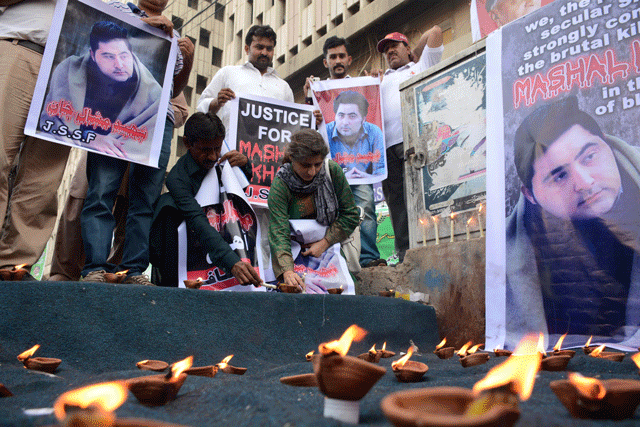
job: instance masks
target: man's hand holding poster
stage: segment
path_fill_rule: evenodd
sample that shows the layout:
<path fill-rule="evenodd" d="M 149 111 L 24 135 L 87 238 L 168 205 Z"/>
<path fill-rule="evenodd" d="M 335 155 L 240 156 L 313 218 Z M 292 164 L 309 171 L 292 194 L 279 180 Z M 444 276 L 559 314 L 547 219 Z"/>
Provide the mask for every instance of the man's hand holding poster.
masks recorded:
<path fill-rule="evenodd" d="M 360 77 L 357 78 L 334 79 L 315 82 L 311 85 L 315 107 L 322 111 L 323 121 L 320 130 L 329 146 L 332 159 L 341 165 L 348 181 L 352 185 L 378 183 L 387 178 L 385 141 L 384 140 L 383 121 L 379 90 L 380 79 L 369 77 Z"/>
<path fill-rule="evenodd" d="M 581 346 L 593 335 L 592 342 L 629 350 L 640 346 L 640 131 L 637 124 L 640 105 L 640 4 L 630 0 L 609 1 L 556 1 L 492 33 L 487 40 L 487 113 L 487 189 L 488 211 L 487 259 L 487 347 L 512 347 L 527 332 L 542 332 L 551 346 L 561 334 L 568 333 L 565 346 Z"/>
<path fill-rule="evenodd" d="M 261 248 L 259 244 L 261 230 L 255 213 L 249 204 L 240 182 L 246 180 L 240 169 L 231 167 L 227 161 L 221 168 L 220 178 L 218 178 L 219 167 L 212 168 L 203 181 L 200 189 L 195 198 L 205 211 L 210 224 L 220 233 L 223 238 L 243 261 L 252 265 L 263 279 L 262 257 Z M 186 221 L 178 227 L 179 251 L 179 287 L 185 287 L 183 281 L 202 279 L 204 283 L 201 289 L 235 291 L 264 291 L 264 287 L 242 286 L 234 276 L 215 266 L 196 238 L 187 230 Z"/>
<path fill-rule="evenodd" d="M 25 130 L 26 134 L 43 139 L 92 151 L 138 163 L 157 167 L 172 83 L 177 44 L 163 32 L 98 0 L 59 0 L 57 4 Z"/>
<path fill-rule="evenodd" d="M 253 177 L 249 186 L 245 191 L 249 202 L 254 205 L 266 207 L 269 189 L 284 156 L 284 149 L 289 142 L 292 134 L 301 129 L 306 128 L 315 129 L 315 119 L 313 115 L 311 106 L 246 94 L 236 93 L 236 97 L 225 104 L 230 108 L 230 123 L 227 132 L 227 143 L 230 150 L 235 149 L 247 156 L 253 165 Z"/>

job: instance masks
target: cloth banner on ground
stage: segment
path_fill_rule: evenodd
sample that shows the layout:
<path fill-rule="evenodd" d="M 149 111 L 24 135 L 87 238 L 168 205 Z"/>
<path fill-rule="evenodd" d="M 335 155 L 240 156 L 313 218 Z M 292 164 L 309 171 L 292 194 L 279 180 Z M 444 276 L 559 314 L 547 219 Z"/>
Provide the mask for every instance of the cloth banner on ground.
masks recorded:
<path fill-rule="evenodd" d="M 300 129 L 307 128 L 315 129 L 315 120 L 312 106 L 287 102 L 265 97 L 236 93 L 236 97 L 227 103 L 230 108 L 230 122 L 227 137 L 228 148 L 237 150 L 248 157 L 253 166 L 253 176 L 249 185 L 245 191 L 248 200 L 252 205 L 266 207 L 270 186 L 281 163 L 286 145 L 290 142 L 291 135 Z"/>
<path fill-rule="evenodd" d="M 314 220 L 290 220 L 292 237 L 291 244 L 292 256 L 294 260 L 294 271 L 303 277 L 309 293 L 322 292 L 318 289 L 338 288 L 343 287 L 343 294 L 355 295 L 355 288 L 353 280 L 349 272 L 346 261 L 340 252 L 340 243 L 335 244 L 330 247 L 318 258 L 310 256 L 302 256 L 302 245 L 317 242 L 325 236 L 327 228 Z"/>
<path fill-rule="evenodd" d="M 256 215 L 247 200 L 239 180 L 239 175 L 244 176 L 239 167 L 231 167 L 227 161 L 221 169 L 221 177 L 218 179 L 218 167 L 213 168 L 206 176 L 196 196 L 196 200 L 204 209 L 211 226 L 215 228 L 243 261 L 251 264 L 262 277 L 263 272 L 260 242 L 260 227 Z M 244 291 L 264 291 L 264 287 L 242 286 L 233 275 L 214 265 L 209 256 L 198 242 L 195 236 L 187 230 L 185 221 L 178 227 L 179 251 L 179 287 L 185 287 L 183 280 L 196 280 L 200 277 L 205 283 L 200 289 L 213 290 Z"/>
<path fill-rule="evenodd" d="M 593 335 L 592 343 L 634 351 L 640 344 L 640 131 L 637 124 L 640 101 L 640 36 L 637 29 L 640 24 L 637 3 L 629 1 L 607 2 L 558 0 L 494 32 L 487 38 L 487 198 L 488 210 L 486 284 L 486 346 L 512 348 L 526 332 L 545 333 L 545 343 L 550 347 L 566 332 L 565 346 L 582 346 Z"/>
<path fill-rule="evenodd" d="M 385 140 L 383 115 L 380 100 L 380 79 L 371 77 L 360 77 L 356 78 L 335 79 L 313 82 L 311 86 L 315 108 L 321 110 L 323 121 L 319 129 L 329 146 L 331 158 L 341 166 L 350 185 L 369 184 L 380 182 L 387 177 Z"/>
<path fill-rule="evenodd" d="M 132 16 L 126 14 L 99 0 L 58 0 L 56 7 L 25 129 L 26 134 L 50 141 L 142 164 L 157 167 L 171 91 L 175 60 L 178 51 L 176 39 Z M 105 37 L 115 37 L 104 42 L 100 41 L 95 52 L 91 49 L 89 40 L 93 30 Z"/>

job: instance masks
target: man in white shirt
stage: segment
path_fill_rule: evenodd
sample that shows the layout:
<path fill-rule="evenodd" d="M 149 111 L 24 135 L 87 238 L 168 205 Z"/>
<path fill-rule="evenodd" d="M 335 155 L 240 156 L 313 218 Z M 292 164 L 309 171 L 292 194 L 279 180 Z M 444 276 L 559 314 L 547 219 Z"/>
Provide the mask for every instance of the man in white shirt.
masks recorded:
<path fill-rule="evenodd" d="M 388 178 L 382 182 L 382 188 L 389 210 L 395 237 L 395 249 L 399 258 L 399 263 L 403 261 L 406 250 L 409 248 L 408 223 L 404 177 L 404 163 L 402 119 L 399 85 L 414 75 L 423 71 L 440 61 L 444 49 L 442 43 L 442 32 L 438 26 L 434 26 L 423 34 L 413 51 L 409 47 L 409 41 L 405 35 L 397 32 L 390 33 L 378 43 L 377 48 L 384 56 L 389 67 L 384 73 L 380 87 L 382 107 L 384 113 L 385 141 L 387 158 Z"/>

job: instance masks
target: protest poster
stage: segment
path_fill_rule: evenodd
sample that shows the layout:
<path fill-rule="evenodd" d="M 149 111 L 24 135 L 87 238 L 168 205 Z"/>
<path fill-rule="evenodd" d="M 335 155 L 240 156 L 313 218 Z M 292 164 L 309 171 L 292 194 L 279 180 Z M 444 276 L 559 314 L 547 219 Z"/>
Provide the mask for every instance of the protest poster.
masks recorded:
<path fill-rule="evenodd" d="M 555 0 L 471 0 L 470 11 L 470 19 L 472 30 L 472 39 L 474 43 L 485 37 L 499 27 L 508 23 L 540 8 L 540 7 L 550 3 Z"/>
<path fill-rule="evenodd" d="M 422 83 L 414 87 L 418 135 L 419 141 L 426 141 L 427 149 L 427 160 L 426 167 L 422 169 L 425 208 L 430 215 L 444 215 L 474 209 L 486 199 L 486 71 L 485 54 L 482 52 L 431 76 Z"/>
<path fill-rule="evenodd" d="M 244 176 L 239 167 L 231 167 L 227 161 L 222 168 L 215 167 L 208 172 L 195 198 L 203 208 L 211 226 L 215 228 L 223 238 L 243 261 L 249 263 L 264 279 L 262 264 L 262 252 L 259 244 L 261 232 L 259 222 L 244 193 L 239 175 Z M 240 291 L 264 291 L 264 287 L 244 286 L 240 285 L 234 276 L 215 265 L 198 240 L 187 228 L 185 221 L 178 227 L 179 287 L 185 287 L 183 280 L 193 280 L 202 279 L 204 283 L 200 289 L 209 290 Z"/>
<path fill-rule="evenodd" d="M 290 141 L 291 135 L 300 129 L 307 128 L 315 129 L 315 119 L 313 115 L 313 107 L 269 98 L 239 93 L 236 93 L 236 97 L 227 103 L 230 109 L 230 121 L 226 142 L 230 150 L 235 149 L 248 157 L 253 166 L 253 176 L 249 186 L 245 190 L 247 198 L 252 205 L 266 207 L 270 187 L 284 156 L 285 147 Z"/>
<path fill-rule="evenodd" d="M 565 332 L 564 346 L 582 346 L 593 335 L 592 343 L 628 350 L 636 349 L 640 343 L 640 215 L 640 131 L 636 123 L 640 104 L 640 4 L 631 0 L 609 2 L 600 0 L 556 1 L 493 33 L 487 39 L 487 138 L 487 243 L 486 286 L 487 348 L 506 347 L 511 349 L 526 332 L 543 332 L 549 347 Z"/>
<path fill-rule="evenodd" d="M 157 167 L 172 84 L 177 45 L 175 38 L 171 39 L 163 32 L 146 24 L 139 18 L 125 13 L 99 0 L 58 0 L 56 7 L 25 129 L 26 134 L 46 140 L 99 153 L 137 163 Z"/>
<path fill-rule="evenodd" d="M 380 182 L 387 178 L 386 155 L 384 137 L 383 118 L 380 100 L 380 79 L 372 77 L 360 77 L 356 78 L 334 79 L 313 82 L 312 86 L 314 106 L 322 112 L 323 120 L 320 130 L 329 146 L 331 158 L 341 166 L 350 185 L 369 184 Z"/>

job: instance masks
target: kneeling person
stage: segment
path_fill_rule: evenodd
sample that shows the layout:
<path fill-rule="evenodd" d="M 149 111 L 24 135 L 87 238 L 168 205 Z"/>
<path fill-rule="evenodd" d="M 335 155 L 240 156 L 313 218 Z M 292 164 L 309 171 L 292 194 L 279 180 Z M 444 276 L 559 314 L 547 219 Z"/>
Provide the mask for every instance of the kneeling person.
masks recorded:
<path fill-rule="evenodd" d="M 178 238 L 177 227 L 185 220 L 189 232 L 195 235 L 209 256 L 213 264 L 232 274 L 242 285 L 260 285 L 262 281 L 252 265 L 242 261 L 216 229 L 210 225 L 204 211 L 195 198 L 206 175 L 219 162 L 228 160 L 231 166 L 240 166 L 248 178 L 251 179 L 251 165 L 246 157 L 237 151 L 230 151 L 220 158 L 220 154 L 226 130 L 216 114 L 199 112 L 194 114 L 186 121 L 184 135 L 184 144 L 189 151 L 179 159 L 167 176 L 166 185 L 169 191 L 161 197 L 155 212 L 151 235 L 151 260 L 154 267 L 154 283 L 163 286 L 178 286 Z"/>

